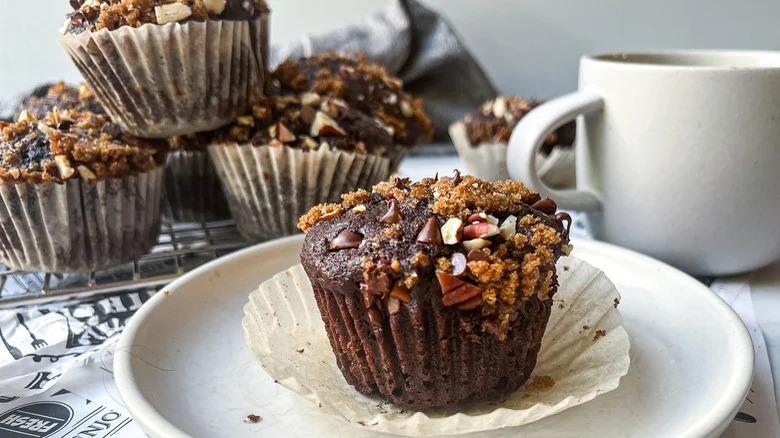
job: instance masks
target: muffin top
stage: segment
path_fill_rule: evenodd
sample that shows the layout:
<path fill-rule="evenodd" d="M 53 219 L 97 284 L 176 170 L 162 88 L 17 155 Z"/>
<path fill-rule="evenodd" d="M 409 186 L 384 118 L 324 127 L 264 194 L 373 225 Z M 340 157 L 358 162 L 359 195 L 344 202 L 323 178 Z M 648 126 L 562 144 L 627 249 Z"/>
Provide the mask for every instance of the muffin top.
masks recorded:
<path fill-rule="evenodd" d="M 358 54 L 348 55 L 332 52 L 315 55 L 297 60 L 287 60 L 274 71 L 272 76 L 284 90 L 300 93 L 309 91 L 342 99 L 354 108 L 375 118 L 392 129 L 395 141 L 400 144 L 409 146 L 432 140 L 434 131 L 433 124 L 423 108 L 421 99 L 416 99 L 404 91 L 400 80 L 389 75 L 381 65 L 368 63 L 365 56 Z"/>
<path fill-rule="evenodd" d="M 569 253 L 568 234 L 571 218 L 565 213 L 555 214 L 557 207 L 553 201 L 541 197 L 516 181 L 490 182 L 456 173 L 455 177 L 425 179 L 416 183 L 397 178 L 374 187 L 373 192 L 359 191 L 343 195 L 343 203 L 319 205 L 300 219 L 299 227 L 307 233 L 301 259 L 311 279 L 331 290 L 362 294 L 365 305 L 393 315 L 404 305 L 412 305 L 416 283 L 440 285 L 443 304 L 461 312 L 463 326 L 470 333 L 480 330 L 493 333 L 502 340 L 517 311 L 526 299 L 548 300 L 556 289 L 555 263 L 560 256 Z"/>
<path fill-rule="evenodd" d="M 91 182 L 148 171 L 163 163 L 166 146 L 164 142 L 142 139 L 122 134 L 117 126 L 102 115 L 86 111 L 81 112 L 73 110 L 60 111 L 56 108 L 41 119 L 27 111 L 23 111 L 17 123 L 0 123 L 2 138 L 0 145 L 0 183 L 29 182 L 33 183 L 50 182 L 60 183 L 69 179 L 79 177 Z"/>
<path fill-rule="evenodd" d="M 312 150 L 326 147 L 366 154 L 382 156 L 397 146 L 392 142 L 392 136 L 384 126 L 361 112 L 355 110 L 342 100 L 330 97 L 323 97 L 316 93 L 308 92 L 299 95 L 291 94 L 261 98 L 253 105 L 252 113 L 239 118 L 236 122 L 213 133 L 212 136 L 219 142 L 251 143 L 255 145 L 287 146 Z M 208 135 L 201 135 L 200 139 L 208 138 Z"/>
<path fill-rule="evenodd" d="M 39 118 L 44 118 L 57 107 L 60 111 L 69 110 L 74 110 L 80 112 L 88 111 L 97 114 L 105 115 L 105 112 L 101 104 L 97 101 L 94 93 L 87 86 L 82 84 L 79 88 L 68 87 L 64 82 L 58 82 L 49 88 L 46 94 L 42 96 L 29 95 L 20 105 L 19 108 L 20 112 L 25 110 Z"/>
<path fill-rule="evenodd" d="M 500 96 L 495 99 L 485 103 L 476 111 L 466 116 L 463 121 L 471 144 L 475 146 L 484 143 L 502 143 L 507 144 L 516 125 L 530 110 L 544 103 L 540 100 L 527 100 L 521 97 L 510 97 Z M 576 123 L 570 122 L 551 134 L 545 141 L 542 152 L 548 155 L 554 146 L 571 146 L 574 141 Z"/>
<path fill-rule="evenodd" d="M 68 15 L 61 31 L 64 34 L 68 33 L 77 34 L 87 31 L 98 31 L 102 29 L 114 30 L 124 26 L 139 27 L 145 24 L 164 24 L 173 22 L 202 21 L 209 19 L 219 19 L 236 21 L 253 19 L 269 11 L 264 0 L 69 0 L 74 11 Z"/>

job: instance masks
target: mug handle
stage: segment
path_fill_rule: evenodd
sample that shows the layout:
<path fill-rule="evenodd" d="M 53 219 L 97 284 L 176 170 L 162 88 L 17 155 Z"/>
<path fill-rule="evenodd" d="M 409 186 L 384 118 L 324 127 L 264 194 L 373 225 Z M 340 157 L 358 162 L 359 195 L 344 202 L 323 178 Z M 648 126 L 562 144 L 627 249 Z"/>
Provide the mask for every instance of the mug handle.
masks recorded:
<path fill-rule="evenodd" d="M 601 200 L 597 194 L 591 191 L 579 189 L 556 190 L 549 187 L 542 181 L 535 166 L 537 153 L 547 137 L 558 128 L 575 119 L 579 115 L 603 109 L 604 103 L 602 95 L 590 87 L 585 89 L 551 100 L 535 108 L 523 117 L 514 129 L 508 144 L 507 163 L 509 174 L 513 179 L 525 182 L 531 189 L 554 199 L 559 206 L 566 209 L 589 211 L 601 210 Z"/>

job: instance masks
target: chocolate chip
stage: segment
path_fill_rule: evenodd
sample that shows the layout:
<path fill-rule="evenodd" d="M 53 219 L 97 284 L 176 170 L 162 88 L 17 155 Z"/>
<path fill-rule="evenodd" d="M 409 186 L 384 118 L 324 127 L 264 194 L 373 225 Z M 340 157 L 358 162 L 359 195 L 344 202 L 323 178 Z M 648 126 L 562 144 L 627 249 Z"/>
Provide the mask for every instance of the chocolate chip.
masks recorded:
<path fill-rule="evenodd" d="M 371 307 L 368 311 L 369 320 L 374 327 L 381 328 L 383 324 L 383 318 L 382 313 L 375 307 Z"/>
<path fill-rule="evenodd" d="M 489 256 L 482 251 L 477 249 L 474 249 L 469 252 L 467 256 L 467 260 L 470 262 L 487 261 L 489 261 Z"/>
<path fill-rule="evenodd" d="M 533 193 L 533 192 L 528 195 L 528 198 L 523 201 L 528 204 L 533 204 L 537 202 L 542 199 L 540 195 L 537 193 Z"/>
<path fill-rule="evenodd" d="M 70 0 L 69 2 L 71 6 L 74 10 L 79 10 L 85 0 Z"/>
<path fill-rule="evenodd" d="M 353 248 L 358 248 L 362 241 L 364 236 L 362 234 L 346 230 L 344 230 L 335 237 L 331 242 L 329 248 L 331 251 L 335 250 L 339 250 Z"/>
<path fill-rule="evenodd" d="M 462 276 L 466 274 L 467 268 L 467 259 L 465 255 L 461 253 L 457 252 L 451 256 L 450 260 L 453 268 L 452 273 L 453 275 L 458 277 Z"/>
<path fill-rule="evenodd" d="M 311 107 L 307 106 L 302 106 L 300 112 L 301 119 L 307 124 L 311 125 L 314 121 L 316 116 L 316 110 Z"/>
<path fill-rule="evenodd" d="M 57 125 L 57 129 L 61 131 L 69 131 L 72 125 L 72 122 L 68 121 L 62 121 Z"/>
<path fill-rule="evenodd" d="M 438 182 L 439 177 L 439 173 L 437 171 L 434 178 L 434 182 Z"/>
<path fill-rule="evenodd" d="M 438 220 L 434 217 L 430 217 L 423 228 L 420 232 L 417 237 L 417 242 L 433 244 L 438 245 L 443 245 L 443 242 L 440 229 Z"/>
<path fill-rule="evenodd" d="M 571 216 L 567 213 L 563 212 L 554 214 L 553 219 L 557 222 L 563 227 L 563 222 L 566 221 L 568 222 L 566 227 L 566 231 L 567 235 L 571 230 L 572 220 Z"/>
<path fill-rule="evenodd" d="M 390 199 L 388 202 L 388 210 L 386 214 L 380 219 L 381 222 L 387 224 L 395 224 L 399 223 L 403 220 L 398 203 L 396 199 Z"/>
<path fill-rule="evenodd" d="M 482 304 L 482 298 L 480 294 L 467 301 L 458 305 L 457 304 L 457 309 L 461 311 L 467 311 L 474 310 Z"/>
<path fill-rule="evenodd" d="M 459 185 L 462 180 L 461 174 L 459 170 L 457 169 L 455 169 L 455 175 L 452 182 L 455 186 Z"/>
<path fill-rule="evenodd" d="M 410 186 L 409 185 L 410 181 L 409 178 L 403 178 L 395 177 L 392 179 L 392 183 L 395 188 L 398 188 L 406 191 L 410 190 Z"/>
<path fill-rule="evenodd" d="M 557 209 L 557 205 L 551 198 L 545 198 L 541 200 L 533 203 L 531 207 L 539 211 L 548 215 L 552 215 L 556 213 Z"/>

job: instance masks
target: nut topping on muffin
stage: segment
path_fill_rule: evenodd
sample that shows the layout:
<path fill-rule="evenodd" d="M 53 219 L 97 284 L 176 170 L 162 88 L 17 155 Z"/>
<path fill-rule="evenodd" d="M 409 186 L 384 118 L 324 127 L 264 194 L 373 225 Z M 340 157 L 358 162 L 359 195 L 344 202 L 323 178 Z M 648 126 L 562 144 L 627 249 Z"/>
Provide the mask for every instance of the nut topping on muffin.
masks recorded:
<path fill-rule="evenodd" d="M 86 111 L 81 112 L 74 110 L 61 111 L 56 108 L 42 118 L 23 110 L 17 123 L 0 123 L 2 138 L 0 145 L 0 182 L 62 182 L 77 175 L 90 182 L 109 178 L 116 178 L 131 174 L 149 171 L 163 162 L 166 148 L 165 144 L 159 141 L 142 139 L 122 134 L 106 116 Z"/>
<path fill-rule="evenodd" d="M 482 330 L 482 322 L 488 321 L 492 333 L 500 339 L 505 338 L 511 316 L 530 297 L 547 300 L 556 291 L 555 260 L 570 250 L 564 216 L 553 216 L 558 208 L 551 199 L 543 199 L 517 181 L 489 182 L 458 174 L 454 178 L 428 179 L 415 183 L 403 179 L 377 184 L 371 194 L 364 191 L 344 195 L 344 203 L 317 206 L 301 219 L 299 227 L 309 234 L 323 237 L 322 246 L 317 247 L 319 239 L 308 240 L 304 251 L 316 255 L 314 265 L 331 264 L 339 267 L 339 274 L 326 281 L 339 284 L 360 275 L 360 292 L 376 295 L 379 300 L 365 300 L 393 315 L 396 303 L 386 300 L 395 290 L 402 304 L 409 304 L 411 277 L 417 278 L 434 273 L 440 287 L 444 306 L 476 314 L 463 320 L 465 329 L 476 333 Z M 418 263 L 424 259 L 432 260 L 434 265 Z M 360 259 L 360 266 L 352 265 L 356 259 Z M 357 205 L 363 206 L 358 213 L 354 210 Z"/>
<path fill-rule="evenodd" d="M 483 143 L 508 143 L 515 126 L 529 111 L 543 103 L 541 100 L 527 100 L 521 97 L 514 97 L 500 96 L 495 99 L 485 103 L 476 111 L 466 116 L 463 120 L 468 138 L 473 147 Z M 543 153 L 548 154 L 555 145 L 567 147 L 571 146 L 574 141 L 575 131 L 575 124 L 573 122 L 563 126 L 549 136 L 542 148 Z"/>
<path fill-rule="evenodd" d="M 304 93 L 302 99 L 315 100 L 320 96 L 330 96 L 343 100 L 355 109 L 369 115 L 384 126 L 393 136 L 396 143 L 408 146 L 431 140 L 433 135 L 433 124 L 423 109 L 421 99 L 415 99 L 403 90 L 401 81 L 388 75 L 387 71 L 379 65 L 368 63 L 364 55 L 348 55 L 331 52 L 296 60 L 288 60 L 281 64 L 273 74 L 273 78 L 278 81 L 283 92 Z"/>
<path fill-rule="evenodd" d="M 148 23 L 160 25 L 173 22 L 194 21 L 204 21 L 208 19 L 249 20 L 269 11 L 264 0 L 69 0 L 74 10 L 68 17 L 61 31 L 63 33 L 80 33 L 84 31 L 97 31 L 103 29 L 114 30 L 122 26 L 139 27 Z"/>

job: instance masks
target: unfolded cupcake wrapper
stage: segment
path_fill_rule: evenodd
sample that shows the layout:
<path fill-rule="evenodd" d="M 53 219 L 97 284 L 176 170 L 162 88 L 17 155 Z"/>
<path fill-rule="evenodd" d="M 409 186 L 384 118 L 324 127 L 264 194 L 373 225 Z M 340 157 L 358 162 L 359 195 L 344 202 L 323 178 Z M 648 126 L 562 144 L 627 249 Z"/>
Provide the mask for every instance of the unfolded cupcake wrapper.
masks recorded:
<path fill-rule="evenodd" d="M 304 150 L 287 146 L 254 146 L 250 144 L 218 144 L 207 147 L 220 180 L 239 231 L 249 240 L 258 241 L 299 233 L 297 226 L 300 217 L 312 207 L 322 203 L 341 202 L 341 194 L 361 189 L 370 189 L 374 185 L 389 178 L 391 172 L 389 158 L 321 148 L 315 151 Z"/>
<path fill-rule="evenodd" d="M 317 301 L 323 291 L 315 291 L 302 267 L 298 265 L 269 279 L 250 295 L 243 321 L 247 343 L 260 364 L 273 379 L 321 408 L 324 413 L 342 418 L 364 429 L 406 436 L 431 436 L 463 434 L 525 425 L 586 402 L 617 387 L 622 376 L 626 375 L 630 364 L 628 335 L 621 325 L 622 319 L 615 304 L 621 295 L 601 271 L 571 256 L 558 261 L 559 289 L 555 296 L 530 384 L 496 402 L 471 402 L 454 407 L 418 411 L 389 404 L 378 398 L 361 394 L 344 377 L 334 354 L 341 347 L 328 339 Z M 397 344 L 390 339 L 383 347 L 390 354 L 431 354 L 428 350 L 409 352 L 400 351 L 407 343 Z M 326 318 L 333 318 L 346 327 L 353 324 L 351 312 L 338 306 L 342 313 L 328 313 Z M 392 336 L 411 331 L 411 326 L 391 326 Z M 487 352 L 499 360 L 510 360 L 499 351 Z M 353 334 L 355 345 L 366 341 Z M 338 291 L 327 292 L 337 300 Z"/>
<path fill-rule="evenodd" d="M 170 23 L 162 25 L 147 24 L 137 28 L 126 26 L 110 31 L 106 29 L 78 34 L 65 34 L 58 39 L 113 121 L 119 124 L 124 132 L 140 137 L 161 138 L 216 129 L 229 123 L 248 110 L 253 93 L 262 93 L 266 67 L 263 60 L 267 53 L 267 15 L 258 19 L 241 21 L 209 20 L 202 22 Z"/>
<path fill-rule="evenodd" d="M 150 172 L 99 181 L 94 186 L 79 178 L 68 180 L 62 184 L 52 183 L 36 183 L 0 184 L 0 258 L 7 267 L 28 271 L 59 272 L 86 272 L 100 269 L 130 261 L 144 254 L 156 243 L 160 228 L 160 208 L 163 184 L 163 169 L 160 167 Z"/>
<path fill-rule="evenodd" d="M 164 218 L 177 222 L 206 222 L 223 220 L 231 218 L 230 210 L 219 179 L 207 151 L 194 151 L 174 150 L 169 153 L 165 170 L 165 197 L 167 201 L 167 207 L 162 214 Z"/>
<path fill-rule="evenodd" d="M 452 140 L 460 157 L 466 166 L 469 173 L 480 178 L 492 181 L 497 181 L 510 179 L 507 168 L 507 145 L 503 143 L 483 143 L 474 147 L 470 142 L 463 122 L 458 122 L 450 126 L 449 131 Z M 547 157 L 537 153 L 536 162 L 536 168 L 541 179 L 552 188 L 569 188 L 575 186 L 575 156 L 573 148 L 555 147 Z"/>

